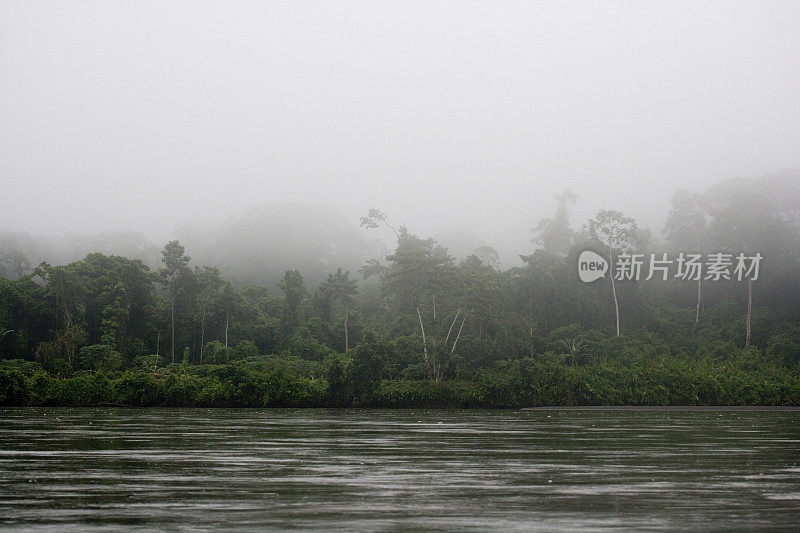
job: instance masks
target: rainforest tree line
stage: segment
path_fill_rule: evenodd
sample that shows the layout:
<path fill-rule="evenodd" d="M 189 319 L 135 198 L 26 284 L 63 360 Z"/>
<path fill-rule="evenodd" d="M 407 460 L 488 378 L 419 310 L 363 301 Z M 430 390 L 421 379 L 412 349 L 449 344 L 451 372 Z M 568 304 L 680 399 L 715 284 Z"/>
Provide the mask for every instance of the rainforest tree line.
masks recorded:
<path fill-rule="evenodd" d="M 521 256 L 524 266 L 499 270 L 496 251 L 486 245 L 459 263 L 435 240 L 413 234 L 380 209 L 371 209 L 360 221 L 366 229 L 390 229 L 397 243 L 388 257 L 369 260 L 355 272 L 332 265 L 325 279 L 312 285 L 299 269 L 286 270 L 277 284 L 233 283 L 215 266 L 196 265 L 180 241 L 170 241 L 161 250 L 161 267 L 155 270 L 134 259 L 94 252 L 66 265 L 41 264 L 12 279 L 0 277 L 0 404 L 157 405 L 479 406 L 506 407 L 553 404 L 798 404 L 800 397 L 800 194 L 796 176 L 769 181 L 735 180 L 701 193 L 677 192 L 664 228 L 655 234 L 621 212 L 604 209 L 582 224 L 571 224 L 568 210 L 577 197 L 568 190 L 557 196 L 553 216 L 539 221 L 531 231 L 535 252 Z M 616 280 L 612 274 L 592 283 L 581 283 L 576 270 L 578 253 L 589 248 L 613 260 L 627 253 L 760 253 L 764 260 L 757 280 L 662 279 Z M 25 262 L 15 255 L 1 259 L 23 271 Z"/>

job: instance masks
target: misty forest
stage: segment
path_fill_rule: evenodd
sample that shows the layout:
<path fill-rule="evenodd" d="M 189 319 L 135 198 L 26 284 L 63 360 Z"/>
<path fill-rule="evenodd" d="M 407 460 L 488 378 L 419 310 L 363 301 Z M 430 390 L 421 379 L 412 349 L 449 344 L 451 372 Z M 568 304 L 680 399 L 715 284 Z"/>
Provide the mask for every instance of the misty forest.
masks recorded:
<path fill-rule="evenodd" d="M 681 0 L 337 1 L 215 0 L 154 2 L 0 0 L 0 529 L 31 531 L 688 531 L 797 531 L 800 496 L 800 0 Z"/>
<path fill-rule="evenodd" d="M 604 209 L 587 221 L 572 221 L 569 209 L 581 198 L 568 190 L 556 196 L 550 216 L 533 223 L 530 254 L 520 254 L 520 265 L 502 269 L 494 248 L 483 244 L 457 260 L 437 240 L 410 232 L 400 221 L 403 215 L 371 207 L 359 221 L 342 220 L 330 212 L 296 212 L 292 218 L 257 210 L 224 226 L 157 247 L 142 237 L 121 235 L 91 244 L 106 253 L 35 239 L 24 234 L 2 235 L 0 294 L 0 403 L 7 405 L 256 406 L 464 406 L 503 407 L 558 405 L 798 405 L 800 401 L 800 184 L 797 173 L 787 172 L 760 178 L 728 180 L 703 192 L 676 191 L 663 228 L 645 229 L 623 213 Z M 578 253 L 584 250 L 622 252 L 759 252 L 765 260 L 755 281 L 667 279 L 580 282 L 576 268 Z M 371 235 L 390 234 L 395 248 L 382 252 L 379 240 L 359 240 L 358 223 Z M 87 255 L 62 265 L 36 260 L 61 261 L 76 250 Z"/>

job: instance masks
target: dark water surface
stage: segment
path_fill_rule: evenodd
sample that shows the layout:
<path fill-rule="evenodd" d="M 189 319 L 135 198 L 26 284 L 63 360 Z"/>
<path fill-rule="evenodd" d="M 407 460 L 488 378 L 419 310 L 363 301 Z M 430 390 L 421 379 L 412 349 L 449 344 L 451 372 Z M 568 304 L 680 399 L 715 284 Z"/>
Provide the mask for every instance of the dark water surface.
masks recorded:
<path fill-rule="evenodd" d="M 796 529 L 800 526 L 800 412 L 723 410 L 551 410 L 511 411 L 357 410 L 253 410 L 16 408 L 0 410 L 0 526 L 59 531 L 118 528 L 216 530 L 245 529 L 404 530 L 414 529 L 469 530 L 555 530 Z"/>

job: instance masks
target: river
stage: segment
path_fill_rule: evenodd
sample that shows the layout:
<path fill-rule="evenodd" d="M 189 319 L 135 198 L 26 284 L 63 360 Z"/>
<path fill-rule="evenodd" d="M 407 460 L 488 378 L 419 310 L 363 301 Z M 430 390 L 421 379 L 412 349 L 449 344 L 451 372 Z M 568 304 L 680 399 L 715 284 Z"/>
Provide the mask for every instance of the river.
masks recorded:
<path fill-rule="evenodd" d="M 209 530 L 254 529 L 395 530 L 558 530 L 795 529 L 800 521 L 800 410 L 663 409 L 558 409 L 507 411 L 469 410 L 363 410 L 36 408 L 0 409 L 0 527 L 42 530 L 165 529 Z"/>

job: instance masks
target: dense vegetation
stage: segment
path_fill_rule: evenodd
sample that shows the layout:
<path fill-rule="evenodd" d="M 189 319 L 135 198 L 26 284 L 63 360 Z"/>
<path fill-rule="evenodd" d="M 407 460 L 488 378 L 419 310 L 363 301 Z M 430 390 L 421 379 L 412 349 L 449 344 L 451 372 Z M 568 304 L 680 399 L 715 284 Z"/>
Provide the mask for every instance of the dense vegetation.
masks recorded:
<path fill-rule="evenodd" d="M 525 266 L 499 270 L 494 250 L 484 246 L 458 264 L 437 242 L 413 235 L 378 210 L 370 210 L 361 225 L 395 232 L 397 247 L 385 260 L 369 260 L 356 274 L 336 267 L 312 291 L 300 270 L 288 270 L 275 286 L 227 281 L 216 267 L 193 265 L 179 241 L 170 241 L 161 252 L 162 267 L 154 272 L 140 260 L 95 253 L 65 265 L 30 268 L 17 252 L 0 257 L 3 268 L 17 272 L 0 280 L 0 405 L 273 406 L 452 406 L 749 404 L 800 405 L 800 185 L 795 174 L 762 179 L 727 182 L 704 193 L 676 192 L 661 241 L 619 212 L 602 211 L 575 231 L 569 224 L 568 207 L 575 197 L 568 192 L 558 196 L 555 214 L 534 227 L 535 253 L 522 257 Z M 765 258 L 757 280 L 651 280 L 581 283 L 575 271 L 579 252 L 588 249 L 618 257 L 624 252 L 760 253 Z"/>

